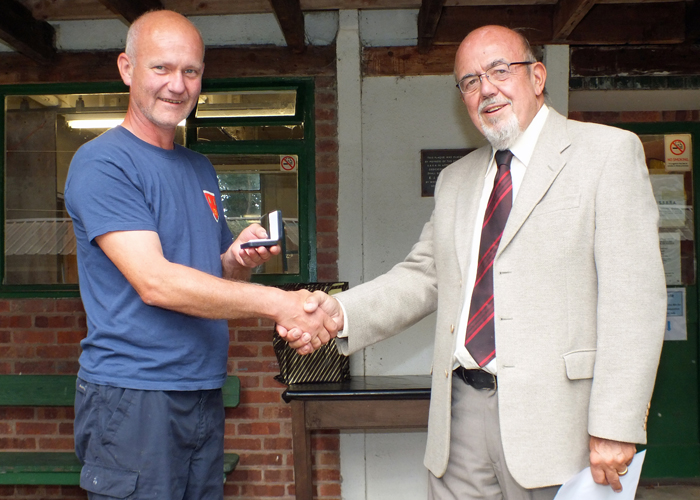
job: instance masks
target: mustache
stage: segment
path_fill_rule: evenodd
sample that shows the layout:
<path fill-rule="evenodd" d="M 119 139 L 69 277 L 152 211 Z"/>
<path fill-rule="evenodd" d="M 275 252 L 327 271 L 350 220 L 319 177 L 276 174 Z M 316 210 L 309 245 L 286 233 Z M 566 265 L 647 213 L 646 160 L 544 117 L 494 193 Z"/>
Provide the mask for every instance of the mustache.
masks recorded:
<path fill-rule="evenodd" d="M 483 109 L 488 106 L 495 105 L 512 105 L 512 101 L 506 98 L 502 99 L 499 99 L 495 97 L 491 97 L 481 102 L 478 107 L 478 113 L 482 113 Z"/>

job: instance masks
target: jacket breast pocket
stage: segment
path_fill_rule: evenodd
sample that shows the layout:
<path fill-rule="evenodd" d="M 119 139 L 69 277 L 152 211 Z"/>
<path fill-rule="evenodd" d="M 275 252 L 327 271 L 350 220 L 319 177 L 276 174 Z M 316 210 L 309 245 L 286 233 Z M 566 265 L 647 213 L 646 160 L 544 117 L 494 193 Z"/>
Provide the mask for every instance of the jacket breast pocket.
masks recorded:
<path fill-rule="evenodd" d="M 596 349 L 587 349 L 574 351 L 563 354 L 567 377 L 568 379 L 573 380 L 589 379 L 593 378 L 596 353 Z"/>
<path fill-rule="evenodd" d="M 580 204 L 580 194 L 576 193 L 577 194 L 572 194 L 549 199 L 545 199 L 538 204 L 533 210 L 530 217 L 535 217 L 550 213 L 571 209 L 578 208 Z"/>

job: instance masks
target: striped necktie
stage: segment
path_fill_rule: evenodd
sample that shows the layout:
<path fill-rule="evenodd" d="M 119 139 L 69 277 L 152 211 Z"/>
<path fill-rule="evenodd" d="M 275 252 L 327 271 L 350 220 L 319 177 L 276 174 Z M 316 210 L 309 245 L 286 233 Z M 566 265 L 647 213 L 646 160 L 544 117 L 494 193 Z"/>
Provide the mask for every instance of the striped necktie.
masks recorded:
<path fill-rule="evenodd" d="M 512 184 L 510 170 L 510 165 L 513 155 L 510 150 L 496 152 L 495 157 L 498 168 L 491 194 L 488 201 L 483 223 L 479 251 L 479 258 L 475 283 L 471 299 L 465 346 L 478 365 L 482 367 L 489 363 L 495 356 L 494 311 L 493 267 L 494 260 L 512 204 Z"/>

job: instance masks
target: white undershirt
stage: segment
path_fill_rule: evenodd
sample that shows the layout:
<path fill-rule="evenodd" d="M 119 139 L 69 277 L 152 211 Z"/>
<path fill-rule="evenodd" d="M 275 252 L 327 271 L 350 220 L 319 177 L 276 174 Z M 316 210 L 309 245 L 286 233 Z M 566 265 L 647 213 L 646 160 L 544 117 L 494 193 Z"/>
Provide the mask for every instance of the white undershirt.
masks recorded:
<path fill-rule="evenodd" d="M 465 299 L 457 330 L 454 367 L 461 365 L 468 369 L 479 369 L 478 365 L 474 360 L 465 347 L 466 331 L 470 305 L 477 269 L 482 225 L 478 223 L 473 223 L 474 228 L 472 239 L 471 257 L 468 265 L 465 286 Z M 510 149 L 514 156 L 511 162 L 512 194 L 513 204 L 525 175 L 526 168 L 533 154 L 538 139 L 548 114 L 547 105 L 543 105 L 531 122 L 527 129 L 523 132 Z M 485 181 L 475 221 L 483 221 L 497 170 L 494 158 L 496 150 L 492 150 L 491 159 L 485 175 Z M 495 375 L 497 371 L 495 356 L 483 369 Z"/>

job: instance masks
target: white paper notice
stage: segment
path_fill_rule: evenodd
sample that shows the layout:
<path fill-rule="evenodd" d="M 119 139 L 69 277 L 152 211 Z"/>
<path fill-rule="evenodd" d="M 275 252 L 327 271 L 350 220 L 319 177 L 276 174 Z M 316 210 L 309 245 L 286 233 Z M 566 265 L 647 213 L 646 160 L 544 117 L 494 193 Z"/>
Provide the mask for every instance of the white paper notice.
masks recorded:
<path fill-rule="evenodd" d="M 660 247 L 665 276 L 667 285 L 682 285 L 681 263 L 680 234 L 677 232 L 663 232 L 659 234 Z"/>
<path fill-rule="evenodd" d="M 658 205 L 659 211 L 659 227 L 664 228 L 675 228 L 684 227 L 686 223 L 686 212 L 690 207 L 686 205 L 686 197 L 684 187 L 684 178 L 682 174 L 672 174 L 668 175 L 651 175 L 650 178 L 654 195 Z"/>
<path fill-rule="evenodd" d="M 667 317 L 665 335 L 664 340 L 679 341 L 683 341 L 687 340 L 686 309 L 686 296 L 684 288 L 667 288 Z"/>
<path fill-rule="evenodd" d="M 634 459 L 628 468 L 628 473 L 620 477 L 620 481 L 623 488 L 622 492 L 618 493 L 613 490 L 609 485 L 601 485 L 594 482 L 589 467 L 583 470 L 561 486 L 554 500 L 634 500 L 646 451 L 644 450 L 635 455 Z"/>

